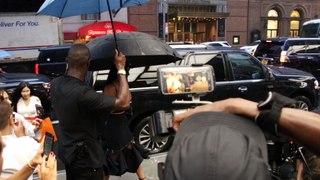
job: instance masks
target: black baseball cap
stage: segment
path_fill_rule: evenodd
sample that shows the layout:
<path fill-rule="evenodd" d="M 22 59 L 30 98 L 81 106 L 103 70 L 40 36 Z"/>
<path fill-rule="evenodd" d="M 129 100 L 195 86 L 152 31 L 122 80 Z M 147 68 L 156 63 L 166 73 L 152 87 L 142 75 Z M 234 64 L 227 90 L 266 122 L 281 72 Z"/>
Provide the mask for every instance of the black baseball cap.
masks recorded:
<path fill-rule="evenodd" d="M 268 163 L 267 145 L 265 137 L 262 131 L 252 120 L 232 114 L 219 112 L 202 112 L 193 115 L 186 119 L 181 125 L 165 161 L 164 179 L 169 180 L 192 180 L 196 179 L 207 180 L 236 180 L 240 179 L 253 180 L 264 180 L 271 179 Z"/>

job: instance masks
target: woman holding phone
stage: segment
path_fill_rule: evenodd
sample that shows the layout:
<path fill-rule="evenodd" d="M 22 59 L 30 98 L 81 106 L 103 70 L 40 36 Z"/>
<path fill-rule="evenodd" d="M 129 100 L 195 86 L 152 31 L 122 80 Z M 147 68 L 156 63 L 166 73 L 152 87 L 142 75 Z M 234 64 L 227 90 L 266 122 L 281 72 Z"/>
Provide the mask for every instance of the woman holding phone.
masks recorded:
<path fill-rule="evenodd" d="M 14 118 L 15 123 L 21 122 L 23 125 L 25 130 L 25 134 L 30 137 L 35 138 L 37 134 L 41 134 L 40 133 L 41 120 L 40 122 L 36 121 L 32 122 L 34 123 L 32 124 L 28 121 L 21 115 L 15 112 L 13 112 Z M 9 104 L 13 104 L 12 103 L 10 99 L 9 95 L 6 90 L 2 89 L 0 89 L 0 96 L 3 96 L 4 100 L 6 100 Z"/>
<path fill-rule="evenodd" d="M 38 118 L 38 114 L 37 112 L 36 105 L 42 106 L 40 99 L 36 96 L 34 91 L 30 84 L 27 82 L 21 82 L 17 88 L 15 90 L 12 95 L 12 104 L 14 108 L 15 112 L 16 112 L 24 117 L 28 122 L 36 127 L 38 127 L 40 131 L 36 131 L 38 132 L 34 138 L 40 140 L 41 134 L 40 135 L 42 120 Z"/>
<path fill-rule="evenodd" d="M 40 124 L 39 127 L 40 131 L 39 132 L 35 137 L 36 140 L 40 141 L 43 136 L 44 136 L 45 132 L 49 132 L 52 134 L 56 135 L 52 125 L 51 121 L 49 117 L 43 117 L 44 113 L 40 99 L 37 97 L 36 93 L 29 83 L 27 82 L 22 81 L 12 94 L 12 102 L 15 111 L 23 116 L 27 120 L 32 124 L 36 124 L 34 125 Z M 57 139 L 55 135 L 55 141 L 57 141 Z"/>

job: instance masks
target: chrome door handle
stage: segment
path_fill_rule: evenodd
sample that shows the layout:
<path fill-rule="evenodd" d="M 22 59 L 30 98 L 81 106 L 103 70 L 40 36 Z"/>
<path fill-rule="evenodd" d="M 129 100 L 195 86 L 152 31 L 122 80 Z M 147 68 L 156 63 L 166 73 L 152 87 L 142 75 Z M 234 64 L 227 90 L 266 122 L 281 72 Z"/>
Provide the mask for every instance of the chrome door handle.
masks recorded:
<path fill-rule="evenodd" d="M 242 92 L 247 91 L 249 89 L 245 86 L 240 86 L 242 87 L 238 87 L 238 90 Z"/>

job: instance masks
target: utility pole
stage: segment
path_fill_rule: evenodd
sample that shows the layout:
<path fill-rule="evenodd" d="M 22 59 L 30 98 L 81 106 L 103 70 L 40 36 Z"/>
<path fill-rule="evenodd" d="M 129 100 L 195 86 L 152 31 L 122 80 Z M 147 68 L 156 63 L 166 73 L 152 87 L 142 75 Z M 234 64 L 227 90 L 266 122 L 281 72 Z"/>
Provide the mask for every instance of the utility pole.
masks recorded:
<path fill-rule="evenodd" d="M 168 5 L 167 0 L 160 0 L 159 4 L 158 8 L 159 6 L 159 17 L 158 15 L 159 21 L 158 20 L 159 24 L 159 37 L 165 41 L 166 41 L 166 33 L 167 29 L 166 20 L 166 16 L 168 12 Z"/>
<path fill-rule="evenodd" d="M 162 14 L 163 12 L 163 40 L 166 41 L 166 28 L 167 30 L 166 21 L 166 15 L 168 12 L 168 5 L 166 0 L 163 0 L 162 6 L 163 10 Z"/>

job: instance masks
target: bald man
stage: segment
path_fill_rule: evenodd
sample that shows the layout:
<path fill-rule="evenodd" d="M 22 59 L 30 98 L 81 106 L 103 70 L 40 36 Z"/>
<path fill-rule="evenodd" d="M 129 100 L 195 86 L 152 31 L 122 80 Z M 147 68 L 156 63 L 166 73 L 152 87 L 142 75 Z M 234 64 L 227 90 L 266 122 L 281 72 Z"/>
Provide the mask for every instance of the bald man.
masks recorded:
<path fill-rule="evenodd" d="M 97 126 L 98 120 L 101 113 L 105 113 L 114 110 L 124 110 L 130 107 L 130 95 L 125 70 L 126 59 L 124 55 L 116 50 L 114 63 L 118 70 L 117 77 L 120 83 L 120 87 L 115 98 L 98 93 L 91 87 L 85 84 L 85 78 L 90 62 L 90 51 L 85 45 L 77 44 L 72 46 L 66 59 L 68 66 L 66 74 L 51 81 L 51 94 L 52 106 L 59 120 L 59 124 L 61 129 L 61 137 L 59 137 L 59 157 L 65 164 L 67 179 L 75 179 L 79 180 L 86 179 L 94 179 L 96 180 L 103 179 L 103 173 L 102 166 L 104 157 L 99 138 Z"/>

